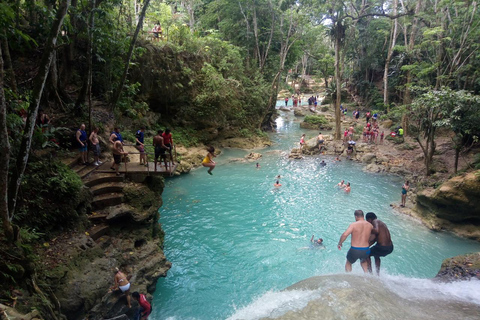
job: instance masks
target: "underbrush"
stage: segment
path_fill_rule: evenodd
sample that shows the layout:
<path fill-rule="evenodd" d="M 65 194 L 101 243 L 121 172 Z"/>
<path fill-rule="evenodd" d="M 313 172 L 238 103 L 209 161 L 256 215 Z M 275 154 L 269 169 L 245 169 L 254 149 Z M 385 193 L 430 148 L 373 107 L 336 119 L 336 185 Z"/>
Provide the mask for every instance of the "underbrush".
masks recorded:
<path fill-rule="evenodd" d="M 308 115 L 304 117 L 304 122 L 317 125 L 326 125 L 329 123 L 327 119 L 322 115 Z"/>

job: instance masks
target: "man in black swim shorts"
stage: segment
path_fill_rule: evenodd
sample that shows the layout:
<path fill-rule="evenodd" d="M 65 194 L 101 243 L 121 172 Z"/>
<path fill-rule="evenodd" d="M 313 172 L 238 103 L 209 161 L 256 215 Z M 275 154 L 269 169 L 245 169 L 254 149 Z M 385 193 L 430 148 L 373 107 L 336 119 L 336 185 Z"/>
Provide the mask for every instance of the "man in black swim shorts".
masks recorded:
<path fill-rule="evenodd" d="M 374 256 L 377 275 L 379 275 L 381 262 L 380 257 L 384 257 L 388 255 L 393 252 L 394 247 L 391 238 L 389 230 L 385 223 L 377 219 L 377 216 L 373 212 L 369 212 L 366 216 L 366 220 L 373 225 L 372 233 L 375 237 L 369 241 L 371 245 L 376 242 L 375 246 L 370 248 L 370 256 L 368 259 L 369 271 L 372 272 L 371 261 L 371 256 Z"/>
<path fill-rule="evenodd" d="M 155 154 L 154 163 L 155 171 L 157 171 L 157 163 L 159 156 L 160 158 L 160 167 L 161 165 L 162 160 L 163 160 L 165 164 L 165 170 L 167 170 L 166 151 L 167 147 L 164 143 L 164 139 L 162 135 L 163 134 L 163 130 L 158 130 L 157 134 L 153 139 L 153 145 L 155 149 Z"/>
<path fill-rule="evenodd" d="M 364 215 L 362 210 L 356 210 L 354 214 L 356 222 L 352 223 L 347 229 L 341 236 L 337 246 L 340 251 L 343 243 L 350 234 L 352 235 L 351 240 L 351 247 L 347 254 L 347 260 L 345 266 L 345 272 L 352 272 L 352 264 L 356 262 L 360 258 L 361 266 L 365 273 L 368 272 L 368 260 L 370 252 L 369 245 L 369 240 L 373 226 L 364 219 Z"/>

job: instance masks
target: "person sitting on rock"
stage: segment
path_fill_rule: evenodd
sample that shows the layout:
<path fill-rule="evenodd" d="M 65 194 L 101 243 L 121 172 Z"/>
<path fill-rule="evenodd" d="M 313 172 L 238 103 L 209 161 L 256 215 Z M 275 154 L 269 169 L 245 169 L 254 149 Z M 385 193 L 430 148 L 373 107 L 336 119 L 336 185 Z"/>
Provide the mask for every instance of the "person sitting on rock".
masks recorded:
<path fill-rule="evenodd" d="M 117 267 L 115 270 L 115 274 L 114 279 L 115 285 L 110 289 L 113 290 L 120 289 L 126 296 L 128 308 L 131 308 L 131 306 L 130 287 L 131 285 L 125 274 L 121 272 Z"/>
<path fill-rule="evenodd" d="M 132 292 L 132 297 L 139 303 L 139 307 L 135 315 L 134 319 L 137 320 L 146 320 L 150 314 L 152 310 L 151 304 L 147 300 L 145 295 L 137 292 Z"/>
<path fill-rule="evenodd" d="M 300 141 L 300 149 L 302 149 L 302 148 L 305 143 L 305 134 L 302 134 Z"/>

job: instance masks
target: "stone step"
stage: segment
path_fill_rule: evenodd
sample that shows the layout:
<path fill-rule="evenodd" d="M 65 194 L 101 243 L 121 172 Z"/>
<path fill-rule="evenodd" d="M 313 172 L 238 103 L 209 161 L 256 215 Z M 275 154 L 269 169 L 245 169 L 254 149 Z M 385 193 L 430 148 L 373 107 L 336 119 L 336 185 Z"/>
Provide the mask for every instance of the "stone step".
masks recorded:
<path fill-rule="evenodd" d="M 107 193 L 109 194 L 104 194 L 96 196 L 94 196 L 94 198 L 92 202 L 92 205 L 95 209 L 100 210 L 105 208 L 109 206 L 114 206 L 122 203 L 124 199 L 124 197 L 122 193 Z"/>
<path fill-rule="evenodd" d="M 120 193 L 122 192 L 125 185 L 123 182 L 106 182 L 102 183 L 93 185 L 90 189 L 94 196 L 96 196 L 108 193 Z"/>
<path fill-rule="evenodd" d="M 87 231 L 88 232 L 90 237 L 95 241 L 99 239 L 101 237 L 106 234 L 109 228 L 109 226 L 105 224 L 99 224 L 101 225 L 96 225 Z"/>
<path fill-rule="evenodd" d="M 101 184 L 111 182 L 123 182 L 124 180 L 124 175 L 116 176 L 115 172 L 113 171 L 110 173 L 94 173 L 83 179 L 86 186 L 91 188 L 92 187 Z"/>
<path fill-rule="evenodd" d="M 97 213 L 95 212 L 88 216 L 88 218 L 89 220 L 94 221 L 105 221 L 108 215 L 109 214 L 101 213 Z"/>
<path fill-rule="evenodd" d="M 72 168 L 79 176 L 83 179 L 93 172 L 99 168 L 97 167 L 92 164 L 88 165 L 77 165 Z"/>

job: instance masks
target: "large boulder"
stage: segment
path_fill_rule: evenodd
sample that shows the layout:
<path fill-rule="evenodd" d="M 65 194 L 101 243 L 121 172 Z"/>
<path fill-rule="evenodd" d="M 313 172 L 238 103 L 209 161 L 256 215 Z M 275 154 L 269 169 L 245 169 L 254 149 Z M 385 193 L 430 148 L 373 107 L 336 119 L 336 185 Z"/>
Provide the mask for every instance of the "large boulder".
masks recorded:
<path fill-rule="evenodd" d="M 244 157 L 248 160 L 250 160 L 254 161 L 259 159 L 263 156 L 259 153 L 252 152 L 247 155 Z"/>
<path fill-rule="evenodd" d="M 480 222 L 480 170 L 468 173 L 464 175 L 455 177 L 445 182 L 437 189 L 428 188 L 422 191 L 417 194 L 417 208 L 421 212 L 425 214 L 433 215 L 439 218 L 454 222 Z"/>
<path fill-rule="evenodd" d="M 300 108 L 295 108 L 294 111 L 294 115 L 297 116 L 305 116 L 306 114 L 304 110 Z"/>
<path fill-rule="evenodd" d="M 386 120 L 382 122 L 382 126 L 385 128 L 389 128 L 392 127 L 393 123 L 393 121 L 389 119 Z"/>
<path fill-rule="evenodd" d="M 376 157 L 374 153 L 367 153 L 362 156 L 361 161 L 364 163 L 369 164 L 373 162 L 374 162 Z"/>
<path fill-rule="evenodd" d="M 480 279 L 480 252 L 475 253 L 462 255 L 447 259 L 444 260 L 441 266 L 440 270 L 436 276 L 436 278 L 448 281 L 457 280 L 469 280 L 473 278 Z"/>

